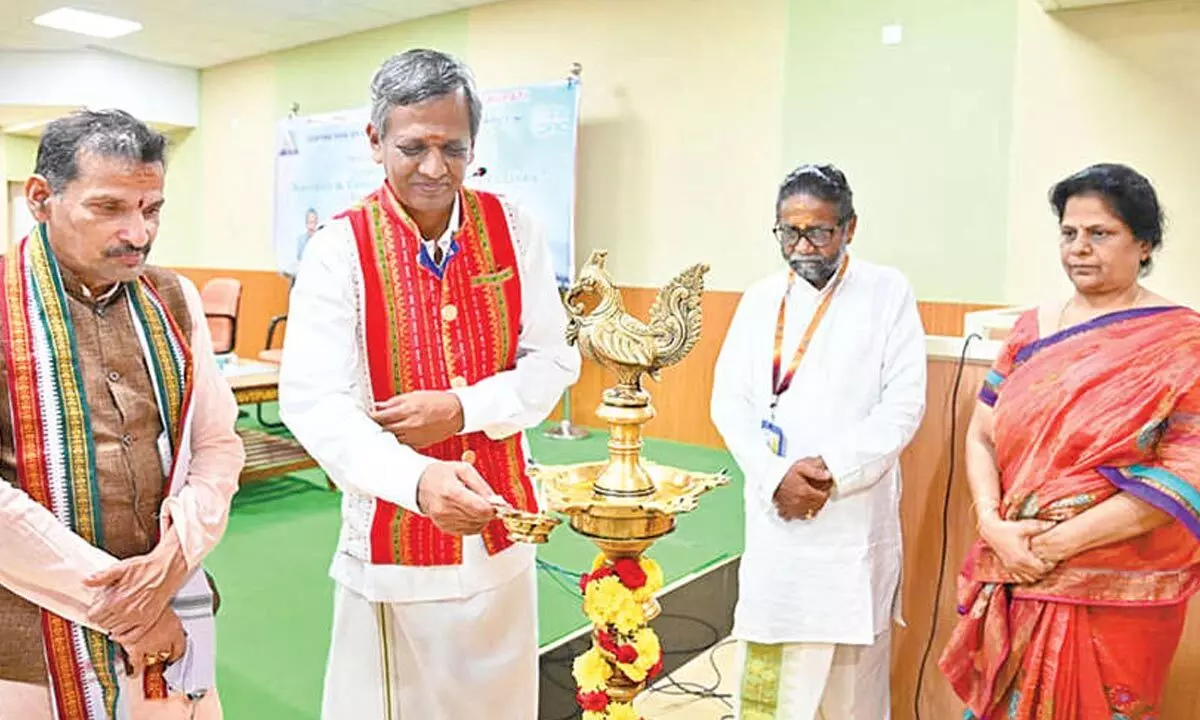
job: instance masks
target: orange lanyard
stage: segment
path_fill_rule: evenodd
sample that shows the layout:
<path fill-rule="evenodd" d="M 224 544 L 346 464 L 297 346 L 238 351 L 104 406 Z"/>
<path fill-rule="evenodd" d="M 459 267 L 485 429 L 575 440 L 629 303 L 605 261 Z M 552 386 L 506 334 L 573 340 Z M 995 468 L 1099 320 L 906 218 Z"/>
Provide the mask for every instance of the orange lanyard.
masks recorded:
<path fill-rule="evenodd" d="M 771 404 L 772 412 L 778 403 L 780 397 L 790 386 L 795 374 L 820 323 L 826 313 L 834 295 L 847 270 L 849 260 L 848 256 L 842 263 L 835 277 L 827 288 L 821 301 L 806 329 L 789 365 L 786 375 L 780 377 L 787 300 L 795 278 L 795 272 L 789 273 L 788 283 L 779 308 L 775 338 L 773 362 L 773 382 L 774 396 Z"/>

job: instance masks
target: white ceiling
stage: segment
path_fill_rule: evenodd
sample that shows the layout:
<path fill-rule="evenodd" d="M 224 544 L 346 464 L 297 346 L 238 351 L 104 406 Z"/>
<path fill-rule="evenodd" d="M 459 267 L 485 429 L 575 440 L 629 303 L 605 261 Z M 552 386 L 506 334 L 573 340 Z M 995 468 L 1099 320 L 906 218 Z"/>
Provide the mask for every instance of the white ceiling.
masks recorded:
<path fill-rule="evenodd" d="M 483 0 L 2 0 L 0 16 L 0 49 L 27 50 L 64 50 L 99 47 L 152 61 L 197 68 L 208 67 L 244 58 L 361 31 L 495 1 Z M 33 25 L 33 18 L 63 5 L 140 22 L 144 30 L 121 38 L 103 40 Z"/>

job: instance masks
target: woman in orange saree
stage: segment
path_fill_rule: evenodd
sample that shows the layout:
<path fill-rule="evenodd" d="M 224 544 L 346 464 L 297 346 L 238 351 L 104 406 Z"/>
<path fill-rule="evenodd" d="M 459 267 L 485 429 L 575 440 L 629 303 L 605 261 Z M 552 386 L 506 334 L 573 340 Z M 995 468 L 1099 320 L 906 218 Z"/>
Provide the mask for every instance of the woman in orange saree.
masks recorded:
<path fill-rule="evenodd" d="M 968 434 L 968 474 L 982 536 L 968 557 L 959 580 L 959 621 L 939 665 L 967 709 L 965 717 L 983 720 L 1158 720 L 1161 692 L 1183 628 L 1188 599 L 1200 586 L 1200 315 L 1149 292 L 1138 283 L 1161 239 L 1161 212 L 1149 181 L 1123 165 L 1091 166 L 1056 186 L 1051 198 L 1060 220 L 1062 262 L 1077 291 L 1067 305 L 1028 312 L 1018 320 L 985 383 Z"/>

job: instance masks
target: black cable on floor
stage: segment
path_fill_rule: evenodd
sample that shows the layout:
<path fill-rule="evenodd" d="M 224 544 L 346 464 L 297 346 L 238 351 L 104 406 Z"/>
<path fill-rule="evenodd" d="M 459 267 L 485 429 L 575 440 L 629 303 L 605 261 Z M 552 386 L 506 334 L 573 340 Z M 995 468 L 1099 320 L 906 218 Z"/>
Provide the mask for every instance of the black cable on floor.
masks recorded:
<path fill-rule="evenodd" d="M 693 655 L 707 651 L 709 662 L 718 680 L 711 687 L 686 681 L 679 681 L 668 674 L 658 681 L 668 683 L 666 688 L 654 686 L 647 688 L 647 692 L 680 696 L 691 696 L 699 698 L 719 700 L 732 709 L 731 694 L 715 692 L 723 680 L 723 676 L 715 661 L 715 650 L 733 641 L 729 639 L 719 641 L 720 631 L 712 624 L 700 618 L 687 615 L 664 614 L 655 619 L 655 623 L 664 619 L 682 620 L 701 624 L 713 634 L 713 641 L 698 647 L 664 650 L 663 657 L 675 655 Z M 553 653 L 568 652 L 569 644 L 556 649 L 542 658 L 549 665 L 571 667 L 574 661 L 574 656 L 554 657 Z M 574 697 L 577 688 L 565 685 L 549 673 L 543 673 L 543 676 L 559 689 Z M 578 708 L 555 720 L 572 720 L 582 714 Z M 553 574 L 554 569 L 543 567 Z"/>
<path fill-rule="evenodd" d="M 732 709 L 731 695 L 727 693 L 718 693 L 723 677 L 715 662 L 715 651 L 732 640 L 721 641 L 721 633 L 719 629 L 702 618 L 678 614 L 661 614 L 654 620 L 655 625 L 665 620 L 679 620 L 698 623 L 711 633 L 711 640 L 699 646 L 663 650 L 663 657 L 696 655 L 708 651 L 709 660 L 717 679 L 716 684 L 710 687 L 695 683 L 677 680 L 668 673 L 659 683 L 667 682 L 667 687 L 649 687 L 646 692 L 719 700 Z M 537 558 L 536 567 L 549 575 L 552 581 L 567 593 L 577 597 L 583 596 L 578 587 L 578 582 L 582 574 L 556 564 Z M 554 653 L 567 650 L 569 643 L 544 656 L 543 660 L 548 666 L 555 667 L 564 666 L 570 672 L 575 656 L 555 657 Z M 574 697 L 577 688 L 568 686 L 548 672 L 542 674 L 556 687 Z M 571 720 L 580 715 L 580 710 L 574 709 L 568 714 L 555 720 Z"/>
<path fill-rule="evenodd" d="M 668 683 L 667 687 L 652 686 L 647 691 L 665 695 L 684 696 L 691 696 L 699 698 L 719 700 L 728 707 L 732 708 L 732 694 L 716 692 L 723 682 L 723 676 L 715 660 L 715 653 L 718 649 L 732 643 L 732 638 L 711 645 L 708 649 L 708 659 L 717 680 L 710 686 L 688 681 L 678 681 L 670 674 L 659 681 Z"/>
<path fill-rule="evenodd" d="M 965 338 L 956 370 L 954 382 L 950 398 L 949 468 L 947 474 L 943 500 L 941 522 L 941 540 L 939 569 L 935 589 L 934 604 L 931 627 L 919 667 L 913 705 L 915 720 L 921 720 L 920 704 L 923 688 L 925 672 L 937 631 L 948 547 L 948 514 L 956 462 L 958 401 L 961 380 L 965 365 L 965 358 L 972 339 L 983 340 L 982 336 L 973 333 Z"/>

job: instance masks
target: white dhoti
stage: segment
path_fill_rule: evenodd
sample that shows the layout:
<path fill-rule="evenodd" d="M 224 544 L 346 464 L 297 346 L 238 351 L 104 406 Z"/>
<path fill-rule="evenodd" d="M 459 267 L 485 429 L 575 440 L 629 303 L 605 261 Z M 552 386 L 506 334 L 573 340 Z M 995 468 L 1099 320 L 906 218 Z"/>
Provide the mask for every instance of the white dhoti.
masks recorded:
<path fill-rule="evenodd" d="M 740 720 L 886 720 L 890 717 L 889 671 L 890 667 L 890 631 L 877 636 L 875 642 L 870 646 L 814 643 L 792 643 L 773 645 L 738 643 L 738 655 L 734 665 L 738 670 L 735 715 Z"/>
<path fill-rule="evenodd" d="M 473 720 L 484 717 L 496 720 L 532 720 L 537 717 L 538 679 L 535 569 L 531 566 L 512 579 L 489 590 L 461 599 L 420 602 L 372 603 L 340 584 L 336 586 L 333 629 L 323 697 L 322 720 Z"/>

